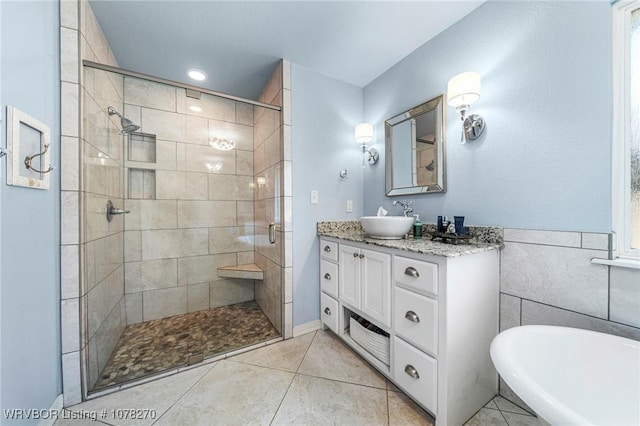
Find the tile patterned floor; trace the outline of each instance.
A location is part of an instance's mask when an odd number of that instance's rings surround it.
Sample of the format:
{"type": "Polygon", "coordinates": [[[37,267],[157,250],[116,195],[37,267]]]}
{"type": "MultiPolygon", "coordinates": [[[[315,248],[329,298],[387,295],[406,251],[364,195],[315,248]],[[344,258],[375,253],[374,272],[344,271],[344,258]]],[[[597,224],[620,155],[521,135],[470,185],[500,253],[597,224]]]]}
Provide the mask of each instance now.
{"type": "Polygon", "coordinates": [[[100,389],[174,368],[187,365],[187,361],[192,355],[203,354],[205,358],[265,341],[280,336],[255,301],[237,304],[130,325],[125,330],[97,382],[93,390],[100,389]]]}
{"type": "MultiPolygon", "coordinates": [[[[64,419],[57,420],[56,426],[93,424],[124,425],[348,425],[434,425],[433,419],[330,332],[317,331],[206,365],[70,407],[64,419]],[[98,420],[76,420],[69,417],[91,417],[95,414],[98,420]],[[131,419],[133,413],[147,418],[131,419]]],[[[503,398],[496,397],[475,415],[465,426],[537,426],[536,418],[503,398]]]]}

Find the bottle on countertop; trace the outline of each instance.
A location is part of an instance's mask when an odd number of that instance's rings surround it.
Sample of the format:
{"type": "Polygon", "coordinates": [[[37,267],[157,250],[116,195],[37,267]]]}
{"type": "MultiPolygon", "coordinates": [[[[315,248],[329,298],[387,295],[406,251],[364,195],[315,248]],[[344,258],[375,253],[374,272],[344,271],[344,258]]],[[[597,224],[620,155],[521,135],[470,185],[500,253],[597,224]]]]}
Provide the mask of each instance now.
{"type": "Polygon", "coordinates": [[[415,218],[413,226],[414,239],[418,240],[423,238],[422,237],[422,222],[421,222],[418,214],[414,215],[415,218]]]}

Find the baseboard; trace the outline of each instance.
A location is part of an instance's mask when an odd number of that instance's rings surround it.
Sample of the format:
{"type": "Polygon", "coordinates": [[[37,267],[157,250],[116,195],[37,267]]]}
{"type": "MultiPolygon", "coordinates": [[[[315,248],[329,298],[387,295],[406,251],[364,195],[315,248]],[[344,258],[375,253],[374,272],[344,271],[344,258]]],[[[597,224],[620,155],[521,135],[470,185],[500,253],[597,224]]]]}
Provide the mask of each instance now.
{"type": "Polygon", "coordinates": [[[310,322],[293,327],[293,337],[297,337],[320,329],[322,324],[320,320],[315,320],[310,322]]]}
{"type": "MultiPolygon", "coordinates": [[[[63,403],[63,394],[59,394],[53,402],[49,408],[48,413],[56,413],[62,419],[63,403]]],[[[53,415],[46,418],[42,418],[38,424],[38,426],[53,426],[57,418],[53,415]]]]}

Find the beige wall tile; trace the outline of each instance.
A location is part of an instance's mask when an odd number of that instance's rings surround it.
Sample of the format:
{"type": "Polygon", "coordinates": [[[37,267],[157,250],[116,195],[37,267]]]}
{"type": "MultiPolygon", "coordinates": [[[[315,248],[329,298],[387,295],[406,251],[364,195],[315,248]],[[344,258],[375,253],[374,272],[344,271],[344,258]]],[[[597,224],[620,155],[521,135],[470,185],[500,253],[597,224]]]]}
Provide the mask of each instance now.
{"type": "Polygon", "coordinates": [[[504,229],[504,241],[549,245],[569,247],[581,247],[581,234],[578,232],[552,231],[538,230],[512,229],[504,229]]]}
{"type": "Polygon", "coordinates": [[[220,267],[236,265],[236,256],[234,252],[227,254],[211,255],[188,257],[183,257],[178,260],[178,285],[184,285],[202,283],[215,281],[220,279],[217,274],[217,269],[220,267]]]}
{"type": "Polygon", "coordinates": [[[546,245],[513,243],[507,242],[501,253],[501,291],[516,296],[552,305],[601,318],[608,318],[608,271],[606,266],[592,264],[590,259],[601,256],[600,251],[546,245]]]}
{"type": "Polygon", "coordinates": [[[253,280],[235,279],[224,279],[210,283],[210,288],[209,292],[210,296],[210,308],[229,305],[247,301],[254,300],[254,285],[253,280]]]}
{"type": "Polygon", "coordinates": [[[202,115],[212,119],[230,122],[235,122],[235,101],[208,94],[202,94],[201,97],[202,115]]]}
{"type": "Polygon", "coordinates": [[[65,246],[61,246],[61,298],[63,299],[77,298],[80,294],[80,282],[79,245],[69,245],[65,246]]]}
{"type": "Polygon", "coordinates": [[[267,139],[265,142],[265,166],[269,167],[273,166],[277,164],[282,160],[281,149],[281,140],[279,131],[274,131],[267,139]]]}
{"type": "Polygon", "coordinates": [[[61,300],[61,345],[63,354],[80,350],[80,332],[79,309],[79,299],[77,298],[61,300]]]}
{"type": "Polygon", "coordinates": [[[60,3],[60,18],[61,26],[77,30],[79,28],[78,23],[78,2],[75,0],[61,0],[60,3]]]}
{"type": "Polygon", "coordinates": [[[236,202],[232,201],[178,201],[178,228],[196,228],[213,227],[236,226],[236,202]]]}
{"type": "Polygon", "coordinates": [[[253,201],[253,189],[254,185],[252,176],[240,176],[221,174],[211,174],[208,176],[209,180],[209,200],[226,200],[253,201]]]}
{"type": "Polygon", "coordinates": [[[80,142],[79,138],[63,137],[61,139],[61,189],[63,190],[76,191],[80,189],[79,185],[80,167],[80,142]]]}
{"type": "Polygon", "coordinates": [[[290,125],[284,125],[282,129],[283,134],[282,139],[282,143],[283,161],[292,161],[292,133],[291,135],[292,130],[290,125]]]}
{"type": "Polygon", "coordinates": [[[176,88],[171,86],[137,78],[125,76],[124,79],[125,101],[127,103],[172,112],[176,112],[176,88]]]}
{"type": "Polygon", "coordinates": [[[93,336],[112,310],[118,304],[124,293],[124,268],[121,266],[114,272],[88,292],[88,333],[89,337],[93,336]]]}
{"type": "Polygon", "coordinates": [[[208,145],[209,126],[209,122],[207,118],[194,116],[192,115],[187,115],[186,120],[187,125],[186,132],[186,142],[189,144],[208,145]]]}
{"type": "Polygon", "coordinates": [[[502,293],[500,296],[500,332],[514,327],[520,326],[521,309],[520,308],[522,299],[502,293]]]}
{"type": "MultiPolygon", "coordinates": [[[[74,83],[79,83],[79,66],[78,68],[79,52],[78,33],[76,30],[63,27],[60,30],[60,41],[61,79],[63,81],[74,83]]],[[[63,8],[61,5],[61,13],[63,8]]]]}
{"type": "Polygon", "coordinates": [[[254,131],[253,127],[249,126],[232,123],[224,121],[214,120],[209,120],[208,136],[227,138],[236,141],[236,145],[237,149],[252,151],[254,144],[253,137],[254,131]]]}
{"type": "Polygon", "coordinates": [[[254,201],[236,201],[237,209],[237,217],[236,222],[238,226],[253,225],[254,223],[254,201]]]}
{"type": "Polygon", "coordinates": [[[236,102],[236,118],[235,123],[241,124],[249,126],[253,126],[254,115],[254,106],[243,102],[236,102]]]}
{"type": "Polygon", "coordinates": [[[93,242],[93,253],[95,257],[93,261],[95,272],[95,278],[96,284],[100,282],[118,268],[122,265],[124,255],[123,251],[124,247],[124,234],[121,232],[98,239],[93,242]]]}
{"type": "Polygon", "coordinates": [[[640,270],[614,267],[610,267],[610,320],[640,328],[640,270]]]}
{"type": "Polygon", "coordinates": [[[77,351],[62,355],[62,378],[65,384],[64,386],[65,396],[65,404],[73,405],[82,402],[82,394],[80,370],[80,352],[77,351]]]}
{"type": "Polygon", "coordinates": [[[74,83],[62,82],[61,85],[61,97],[64,101],[61,106],[61,136],[79,137],[79,108],[80,90],[79,85],[74,83]]]}
{"type": "Polygon", "coordinates": [[[177,157],[176,148],[177,143],[168,141],[156,140],[156,165],[157,169],[170,170],[176,170],[177,161],[177,157]]]}
{"type": "Polygon", "coordinates": [[[628,326],[582,314],[526,300],[522,300],[522,325],[551,325],[578,328],[596,331],[604,333],[616,335],[636,340],[640,340],[640,328],[628,326]]]}
{"type": "Polygon", "coordinates": [[[253,233],[247,232],[247,229],[243,227],[227,227],[225,228],[210,228],[209,233],[209,252],[213,254],[224,253],[232,253],[253,250],[254,247],[253,242],[254,240],[253,233]]]}
{"type": "Polygon", "coordinates": [[[187,290],[186,286],[143,292],[143,320],[147,321],[185,313],[187,312],[187,290]]]}
{"type": "Polygon", "coordinates": [[[139,323],[143,321],[143,313],[142,309],[143,293],[133,293],[125,295],[126,319],[127,325],[139,323]]]}
{"type": "Polygon", "coordinates": [[[62,218],[61,229],[61,244],[65,245],[70,244],[76,244],[80,243],[79,212],[79,195],[77,192],[61,191],[61,214],[62,218]]]}
{"type": "Polygon", "coordinates": [[[202,284],[195,284],[187,286],[187,312],[194,312],[202,310],[205,310],[209,308],[209,283],[204,283],[202,284]]]}
{"type": "Polygon", "coordinates": [[[143,260],[150,260],[179,257],[204,255],[208,253],[207,240],[208,242],[208,229],[195,228],[193,229],[165,230],[158,230],[142,231],[142,256],[143,260]]]}
{"type": "Polygon", "coordinates": [[[178,202],[173,200],[125,200],[125,208],[131,212],[125,216],[125,229],[129,230],[177,229],[178,225],[178,217],[177,208],[178,202]]]}
{"type": "Polygon", "coordinates": [[[599,250],[609,250],[609,234],[605,233],[582,233],[582,248],[592,249],[599,250]]]}
{"type": "Polygon", "coordinates": [[[185,166],[187,171],[196,172],[213,173],[211,172],[230,174],[236,174],[236,150],[224,151],[218,150],[207,145],[199,145],[187,144],[185,147],[185,166]]]}
{"type": "Polygon", "coordinates": [[[255,262],[255,258],[254,251],[247,251],[245,252],[238,252],[237,255],[237,264],[239,265],[252,264],[255,262]]]}
{"type": "Polygon", "coordinates": [[[186,116],[180,114],[146,108],[142,108],[141,121],[141,126],[140,131],[147,133],[156,135],[156,138],[159,139],[180,142],[185,142],[186,138],[186,116]]]}
{"type": "Polygon", "coordinates": [[[157,199],[166,199],[173,200],[177,199],[206,200],[208,195],[208,187],[207,174],[203,173],[191,173],[175,171],[170,171],[156,170],[156,191],[157,199]]]}
{"type": "Polygon", "coordinates": [[[114,307],[96,332],[94,337],[98,356],[98,366],[99,372],[103,370],[125,327],[125,320],[123,316],[124,308],[124,299],[122,296],[119,303],[114,307]]]}
{"type": "Polygon", "coordinates": [[[252,151],[236,150],[236,174],[241,175],[253,176],[254,164],[253,166],[254,156],[252,151]]]}
{"type": "Polygon", "coordinates": [[[124,246],[124,258],[125,262],[139,261],[142,260],[142,239],[140,231],[126,231],[124,234],[125,241],[124,246]]]}
{"type": "Polygon", "coordinates": [[[177,259],[163,259],[159,260],[125,263],[125,293],[133,293],[172,287],[177,287],[177,259]]]}

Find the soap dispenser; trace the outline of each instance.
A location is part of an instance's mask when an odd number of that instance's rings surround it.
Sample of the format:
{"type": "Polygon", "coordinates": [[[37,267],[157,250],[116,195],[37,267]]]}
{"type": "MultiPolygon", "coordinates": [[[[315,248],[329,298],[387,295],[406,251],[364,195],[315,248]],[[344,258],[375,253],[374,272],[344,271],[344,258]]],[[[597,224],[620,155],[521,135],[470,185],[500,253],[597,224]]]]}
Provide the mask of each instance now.
{"type": "Polygon", "coordinates": [[[422,239],[422,222],[421,222],[418,214],[416,214],[415,216],[414,214],[415,220],[414,219],[413,229],[414,239],[418,240],[422,239]]]}

